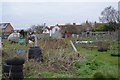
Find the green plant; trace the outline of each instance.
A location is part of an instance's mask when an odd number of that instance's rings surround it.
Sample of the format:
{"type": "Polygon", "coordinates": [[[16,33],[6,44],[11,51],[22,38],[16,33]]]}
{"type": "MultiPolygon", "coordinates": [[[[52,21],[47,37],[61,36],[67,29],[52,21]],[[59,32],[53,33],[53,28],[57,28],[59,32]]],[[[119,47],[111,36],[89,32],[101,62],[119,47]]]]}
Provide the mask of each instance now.
{"type": "Polygon", "coordinates": [[[84,64],[79,61],[76,61],[72,64],[77,68],[82,68],[80,67],[84,64]]]}
{"type": "Polygon", "coordinates": [[[109,50],[110,48],[110,43],[108,42],[102,41],[98,41],[100,42],[97,42],[98,49],[100,49],[109,50]]]}
{"type": "Polygon", "coordinates": [[[103,73],[100,72],[97,72],[93,75],[93,78],[95,78],[95,80],[97,80],[98,78],[100,79],[100,78],[102,78],[102,80],[105,80],[106,77],[105,76],[103,73]],[[97,79],[96,79],[97,78],[97,79]]]}

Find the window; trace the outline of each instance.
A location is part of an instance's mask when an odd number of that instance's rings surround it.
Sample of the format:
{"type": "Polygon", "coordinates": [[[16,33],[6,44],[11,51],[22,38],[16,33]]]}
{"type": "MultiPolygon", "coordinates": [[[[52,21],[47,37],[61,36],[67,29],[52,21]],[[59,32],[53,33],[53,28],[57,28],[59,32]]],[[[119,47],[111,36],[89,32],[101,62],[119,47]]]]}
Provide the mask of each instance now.
{"type": "Polygon", "coordinates": [[[57,29],[56,27],[55,31],[59,30],[57,29]]]}
{"type": "Polygon", "coordinates": [[[47,30],[44,31],[47,32],[47,30]]]}

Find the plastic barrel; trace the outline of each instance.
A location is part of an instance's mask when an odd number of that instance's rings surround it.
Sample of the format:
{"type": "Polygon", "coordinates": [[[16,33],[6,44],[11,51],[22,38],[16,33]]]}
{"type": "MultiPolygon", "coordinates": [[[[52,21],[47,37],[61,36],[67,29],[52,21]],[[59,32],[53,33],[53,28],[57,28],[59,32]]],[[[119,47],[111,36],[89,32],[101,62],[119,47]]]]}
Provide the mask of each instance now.
{"type": "Polygon", "coordinates": [[[3,75],[3,79],[7,80],[5,79],[7,78],[11,80],[22,80],[24,76],[23,75],[23,65],[21,65],[17,66],[4,64],[2,67],[3,68],[2,71],[3,75]]]}
{"type": "Polygon", "coordinates": [[[2,68],[3,66],[3,72],[8,73],[11,71],[13,73],[19,72],[23,72],[23,65],[16,66],[12,65],[3,64],[2,68]]]}
{"type": "Polygon", "coordinates": [[[23,80],[24,76],[23,75],[23,65],[25,61],[24,59],[20,58],[12,58],[14,59],[10,59],[6,60],[6,64],[3,64],[2,66],[2,70],[3,76],[2,74],[3,80],[8,80],[6,79],[11,80],[23,80]]]}
{"type": "Polygon", "coordinates": [[[6,61],[7,65],[23,65],[25,62],[25,60],[21,58],[12,58],[14,59],[9,59],[6,61]]]}
{"type": "Polygon", "coordinates": [[[29,60],[30,59],[34,59],[38,62],[42,61],[42,53],[40,48],[38,47],[30,47],[28,55],[29,60]]]}

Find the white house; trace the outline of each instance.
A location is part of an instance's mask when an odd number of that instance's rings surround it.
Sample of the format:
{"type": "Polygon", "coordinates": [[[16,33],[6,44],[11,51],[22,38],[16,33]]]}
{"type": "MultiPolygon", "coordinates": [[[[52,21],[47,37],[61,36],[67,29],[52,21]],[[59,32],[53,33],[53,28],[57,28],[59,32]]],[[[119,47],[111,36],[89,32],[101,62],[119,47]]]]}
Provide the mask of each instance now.
{"type": "Polygon", "coordinates": [[[48,27],[45,27],[43,30],[43,34],[50,34],[50,31],[48,27]]]}
{"type": "Polygon", "coordinates": [[[62,36],[60,31],[62,27],[60,26],[50,26],[50,37],[57,38],[61,38],[61,36],[62,36]]]}

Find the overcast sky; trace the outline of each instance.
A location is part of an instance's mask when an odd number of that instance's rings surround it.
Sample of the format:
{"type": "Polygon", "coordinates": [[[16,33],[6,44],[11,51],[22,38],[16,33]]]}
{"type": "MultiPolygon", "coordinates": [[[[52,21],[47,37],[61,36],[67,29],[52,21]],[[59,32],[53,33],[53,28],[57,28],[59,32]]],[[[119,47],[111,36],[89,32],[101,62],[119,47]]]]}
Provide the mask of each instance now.
{"type": "Polygon", "coordinates": [[[46,25],[47,25],[66,24],[67,23],[80,23],[78,24],[85,22],[87,20],[94,22],[95,21],[99,22],[99,18],[101,11],[103,11],[105,7],[112,6],[116,9],[118,9],[118,2],[2,2],[2,5],[0,11],[2,10],[2,14],[0,12],[0,14],[2,17],[2,22],[10,22],[16,30],[17,29],[24,29],[28,28],[32,25],[43,24],[41,23],[46,23],[46,25]]]}

